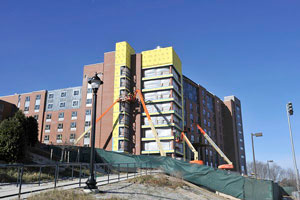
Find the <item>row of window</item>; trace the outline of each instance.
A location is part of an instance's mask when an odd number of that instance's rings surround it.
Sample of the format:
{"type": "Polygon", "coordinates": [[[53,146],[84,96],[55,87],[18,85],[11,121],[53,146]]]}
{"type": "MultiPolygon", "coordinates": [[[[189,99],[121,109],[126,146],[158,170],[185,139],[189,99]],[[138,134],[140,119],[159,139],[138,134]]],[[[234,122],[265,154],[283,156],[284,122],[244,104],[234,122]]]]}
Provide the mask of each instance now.
{"type": "MultiPolygon", "coordinates": [[[[76,138],[76,134],[75,133],[71,133],[69,138],[70,140],[74,140],[76,138]]],[[[45,135],[44,137],[44,141],[47,142],[49,141],[50,137],[50,135],[45,135]]],[[[56,136],[56,140],[62,140],[62,134],[57,134],[56,136]]]]}
{"type": "MultiPolygon", "coordinates": [[[[77,117],[77,111],[72,111],[71,116],[72,118],[77,117]]],[[[46,115],[46,120],[51,120],[52,116],[52,114],[50,113],[46,115]]],[[[60,112],[58,118],[60,119],[64,118],[64,112],[60,112]]],[[[86,113],[89,113],[89,116],[91,111],[89,110],[88,112],[88,109],[86,113]]]]}
{"type": "MultiPolygon", "coordinates": [[[[34,110],[39,110],[40,109],[40,105],[35,105],[34,108],[34,110]]],[[[25,106],[24,109],[24,111],[29,111],[29,106],[25,106]]]]}
{"type": "MultiPolygon", "coordinates": [[[[67,93],[68,92],[64,91],[60,93],[60,97],[62,97],[62,98],[66,97],[67,93]]],[[[73,92],[73,96],[78,96],[79,94],[79,90],[74,90],[73,92]]],[[[54,93],[49,93],[48,97],[49,99],[53,99],[54,97],[54,93]]]]}
{"type": "MultiPolygon", "coordinates": [[[[58,130],[63,129],[63,123],[58,123],[57,128],[58,130]]],[[[70,126],[71,130],[72,128],[76,128],[76,122],[71,122],[70,126]]],[[[45,130],[50,130],[51,126],[50,124],[46,124],[45,126],[45,130]]],[[[85,126],[88,127],[91,125],[91,121],[85,121],[85,126]]]]}
{"type": "MultiPolygon", "coordinates": [[[[79,100],[73,100],[72,103],[72,107],[78,107],[79,105],[79,100]]],[[[66,102],[60,102],[59,104],[59,108],[65,108],[66,106],[66,102]]],[[[50,110],[53,109],[53,103],[48,103],[47,108],[48,109],[50,110]]]]}
{"type": "MultiPolygon", "coordinates": [[[[25,98],[25,102],[31,101],[30,100],[30,96],[26,96],[25,98]]],[[[36,100],[40,100],[41,99],[41,95],[39,94],[37,95],[36,96],[36,100]]]]}
{"type": "Polygon", "coordinates": [[[153,77],[166,75],[173,74],[174,78],[178,81],[181,82],[181,78],[179,78],[179,75],[174,68],[170,68],[170,66],[166,66],[168,67],[163,67],[151,69],[146,69],[142,72],[144,72],[144,77],[148,78],[153,77]]]}

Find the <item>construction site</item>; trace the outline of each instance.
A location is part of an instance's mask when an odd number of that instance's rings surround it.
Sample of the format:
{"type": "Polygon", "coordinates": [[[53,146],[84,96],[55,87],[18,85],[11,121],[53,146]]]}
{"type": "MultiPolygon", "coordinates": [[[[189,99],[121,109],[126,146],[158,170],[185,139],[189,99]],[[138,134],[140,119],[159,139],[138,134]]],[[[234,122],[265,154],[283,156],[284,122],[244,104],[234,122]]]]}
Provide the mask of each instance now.
{"type": "MultiPolygon", "coordinates": [[[[93,142],[96,148],[96,154],[101,162],[113,164],[118,163],[138,163],[143,162],[150,163],[153,169],[161,169],[167,174],[179,173],[183,179],[214,191],[218,191],[236,198],[245,199],[278,199],[283,193],[279,185],[269,181],[246,178],[247,174],[240,100],[234,96],[225,97],[224,101],[183,75],[181,62],[173,47],[159,47],[138,53],[126,42],[118,42],[115,46],[115,51],[104,53],[104,62],[84,66],[82,86],[49,91],[45,90],[22,94],[0,97],[1,100],[13,105],[24,112],[25,116],[34,116],[39,124],[39,142],[48,145],[51,150],[51,159],[55,153],[64,160],[70,162],[78,162],[82,160],[79,149],[83,147],[90,147],[93,142]],[[98,98],[96,102],[92,95],[93,87],[89,81],[92,76],[97,76],[101,81],[101,85],[98,91],[98,98]],[[94,139],[91,133],[93,116],[96,116],[94,139]],[[69,149],[67,154],[65,150],[52,150],[57,149],[69,149]],[[94,105],[96,112],[91,111],[94,105]]],[[[90,156],[85,154],[85,160],[90,156]]]]}

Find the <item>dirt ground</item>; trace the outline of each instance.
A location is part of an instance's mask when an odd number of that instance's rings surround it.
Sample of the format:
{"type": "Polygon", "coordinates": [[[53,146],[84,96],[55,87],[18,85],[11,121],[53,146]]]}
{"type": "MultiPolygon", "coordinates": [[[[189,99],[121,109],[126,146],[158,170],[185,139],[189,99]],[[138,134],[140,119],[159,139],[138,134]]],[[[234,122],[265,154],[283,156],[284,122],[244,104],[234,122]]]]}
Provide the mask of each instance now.
{"type": "Polygon", "coordinates": [[[156,186],[152,182],[151,184],[143,183],[133,183],[129,181],[124,181],[120,182],[99,187],[100,193],[95,195],[96,199],[104,199],[119,200],[123,199],[138,200],[154,200],[158,199],[175,200],[186,200],[190,199],[199,200],[226,200],[227,198],[219,196],[216,194],[207,190],[184,183],[181,179],[176,178],[167,176],[162,174],[154,175],[155,178],[164,178],[173,183],[178,182],[180,186],[174,189],[166,184],[166,186],[156,186]]]}

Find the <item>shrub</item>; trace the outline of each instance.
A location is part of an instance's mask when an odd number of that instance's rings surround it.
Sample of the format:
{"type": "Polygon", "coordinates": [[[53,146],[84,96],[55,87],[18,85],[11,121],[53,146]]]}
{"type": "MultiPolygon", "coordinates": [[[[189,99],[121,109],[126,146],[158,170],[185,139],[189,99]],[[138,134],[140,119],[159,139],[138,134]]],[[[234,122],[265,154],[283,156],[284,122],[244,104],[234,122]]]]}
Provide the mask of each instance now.
{"type": "MultiPolygon", "coordinates": [[[[10,119],[3,120],[0,125],[0,154],[1,160],[3,160],[7,162],[15,162],[19,160],[25,155],[26,139],[24,127],[24,123],[23,118],[18,115],[17,117],[14,117],[10,119]]],[[[24,118],[25,120],[25,115],[24,118]]]]}
{"type": "Polygon", "coordinates": [[[36,120],[32,117],[26,117],[22,111],[17,111],[13,117],[2,121],[0,124],[0,159],[6,162],[16,162],[25,159],[26,146],[33,146],[37,143],[38,139],[38,124],[36,120]]]}

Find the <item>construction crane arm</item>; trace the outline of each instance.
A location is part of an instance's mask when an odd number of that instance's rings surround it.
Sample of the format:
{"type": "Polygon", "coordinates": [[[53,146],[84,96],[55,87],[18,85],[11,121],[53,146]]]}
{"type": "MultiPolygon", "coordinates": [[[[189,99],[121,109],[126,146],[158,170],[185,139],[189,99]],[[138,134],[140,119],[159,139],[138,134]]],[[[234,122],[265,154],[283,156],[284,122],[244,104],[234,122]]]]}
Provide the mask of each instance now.
{"type": "Polygon", "coordinates": [[[136,89],[136,94],[138,94],[143,107],[145,112],[150,126],[153,134],[155,138],[157,145],[159,149],[161,157],[162,156],[166,156],[166,154],[164,150],[163,149],[162,145],[158,136],[158,134],[155,128],[149,113],[144,101],[141,91],[138,89],[137,91],[136,89]]]}
{"type": "Polygon", "coordinates": [[[207,134],[197,123],[197,128],[198,128],[205,138],[211,145],[219,154],[228,164],[229,165],[224,166],[226,165],[222,166],[222,165],[218,167],[221,168],[233,168],[233,164],[232,163],[227,157],[215,143],[207,134]]]}
{"type": "Polygon", "coordinates": [[[191,150],[194,154],[194,160],[198,160],[198,153],[189,140],[184,133],[183,131],[181,134],[181,140],[184,140],[188,145],[191,150]]]}
{"type": "MultiPolygon", "coordinates": [[[[97,117],[96,123],[100,120],[101,120],[102,117],[112,108],[113,108],[114,105],[120,101],[120,99],[118,99],[103,113],[98,119],[97,117]]],[[[86,130],[85,130],[83,134],[80,135],[80,138],[79,136],[75,142],[74,141],[74,145],[75,145],[83,138],[85,134],[91,130],[91,126],[86,130]]]]}

